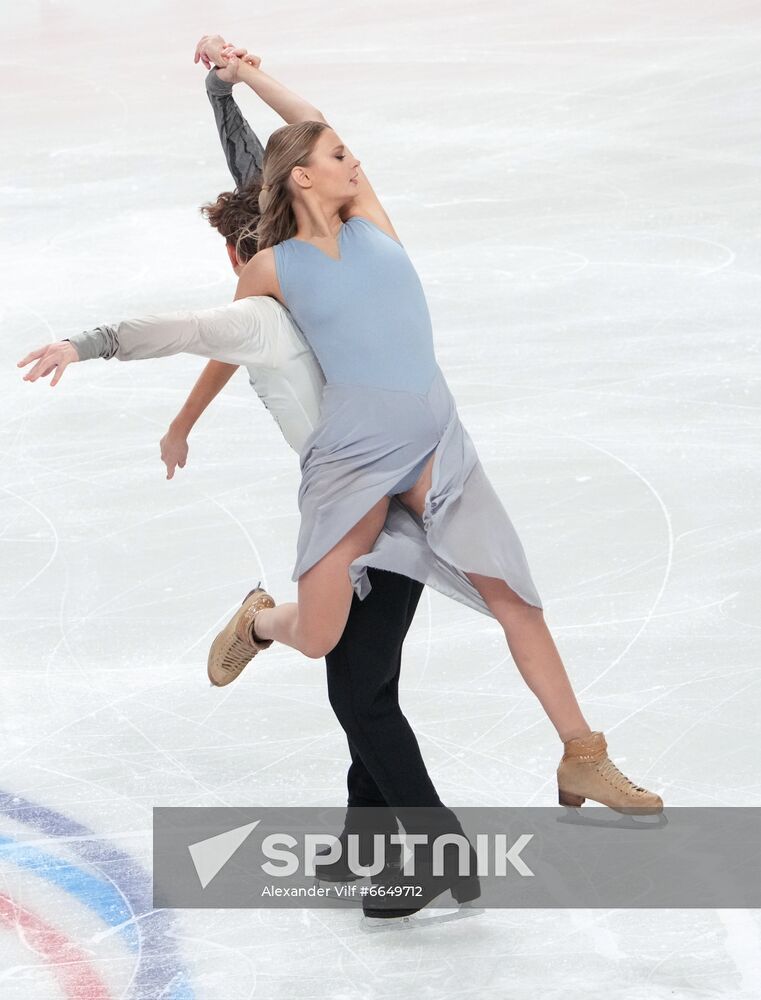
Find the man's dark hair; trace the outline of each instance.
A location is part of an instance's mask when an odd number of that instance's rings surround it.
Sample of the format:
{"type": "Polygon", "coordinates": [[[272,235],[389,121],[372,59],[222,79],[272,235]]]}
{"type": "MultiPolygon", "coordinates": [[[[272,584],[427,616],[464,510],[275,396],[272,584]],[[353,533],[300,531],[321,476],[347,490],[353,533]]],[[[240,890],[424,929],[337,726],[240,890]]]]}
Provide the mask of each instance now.
{"type": "Polygon", "coordinates": [[[234,246],[239,260],[243,264],[254,256],[258,248],[257,244],[256,229],[260,217],[259,198],[262,183],[258,182],[249,185],[245,188],[221,193],[215,202],[205,204],[199,209],[211,226],[224,236],[228,244],[234,246]]]}

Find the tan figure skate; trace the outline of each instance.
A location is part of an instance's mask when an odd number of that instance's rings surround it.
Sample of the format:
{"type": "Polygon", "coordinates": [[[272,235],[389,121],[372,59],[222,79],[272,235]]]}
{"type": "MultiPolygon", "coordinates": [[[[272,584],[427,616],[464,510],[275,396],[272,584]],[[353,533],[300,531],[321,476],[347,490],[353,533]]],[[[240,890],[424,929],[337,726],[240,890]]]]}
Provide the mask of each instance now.
{"type": "Polygon", "coordinates": [[[626,814],[652,814],[662,812],[663,802],[660,796],[634,784],[614,765],[607,755],[607,743],[604,735],[600,730],[564,742],[564,753],[557,771],[559,804],[578,808],[587,798],[605,805],[618,812],[626,814]]]}
{"type": "Polygon", "coordinates": [[[257,613],[262,609],[275,607],[275,600],[257,585],[244,599],[240,608],[213,641],[208,657],[207,672],[212,685],[219,686],[227,685],[237,678],[245,667],[258,652],[271,646],[273,640],[263,640],[255,639],[254,623],[257,613]]]}

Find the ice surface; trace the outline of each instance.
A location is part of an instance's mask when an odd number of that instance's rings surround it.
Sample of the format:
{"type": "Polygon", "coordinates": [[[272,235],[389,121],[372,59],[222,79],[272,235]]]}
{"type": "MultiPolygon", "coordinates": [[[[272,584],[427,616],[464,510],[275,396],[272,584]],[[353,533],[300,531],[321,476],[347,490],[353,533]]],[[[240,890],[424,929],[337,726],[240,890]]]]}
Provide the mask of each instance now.
{"type": "MultiPolygon", "coordinates": [[[[757,911],[502,911],[400,938],[362,935],[356,913],[291,910],[149,913],[150,824],[153,805],[341,804],[345,800],[346,744],[327,701],[323,665],[275,647],[229,690],[211,690],[204,674],[207,644],[242,594],[261,576],[280,600],[290,598],[297,523],[298,463],[240,373],[193,435],[189,465],[166,483],[157,443],[204,363],[190,357],[128,365],[98,361],[72,368],[58,387],[23,383],[14,362],[31,348],[105,321],[227,301],[236,287],[220,241],[196,209],[230,184],[192,48],[201,33],[217,30],[262,55],[265,69],[314,101],[361,158],[423,278],[433,315],[439,359],[479,453],[521,536],[553,632],[589,723],[606,732],[614,761],[673,805],[759,805],[759,310],[761,269],[759,112],[761,10],[737,0],[633,4],[427,0],[349,4],[70,3],[7,4],[3,19],[2,274],[2,748],[2,834],[26,843],[28,866],[0,850],[1,892],[49,927],[30,926],[20,909],[0,909],[0,989],[4,1000],[94,995],[63,974],[87,965],[115,997],[195,996],[201,1000],[257,998],[607,998],[755,997],[761,990],[757,911]],[[83,881],[76,896],[41,876],[52,855],[66,865],[107,864],[116,897],[97,901],[83,881]]],[[[440,795],[450,805],[554,805],[558,738],[515,668],[496,623],[427,592],[407,642],[400,692],[440,795]]],[[[239,100],[263,136],[279,124],[251,93],[239,100]]]]}

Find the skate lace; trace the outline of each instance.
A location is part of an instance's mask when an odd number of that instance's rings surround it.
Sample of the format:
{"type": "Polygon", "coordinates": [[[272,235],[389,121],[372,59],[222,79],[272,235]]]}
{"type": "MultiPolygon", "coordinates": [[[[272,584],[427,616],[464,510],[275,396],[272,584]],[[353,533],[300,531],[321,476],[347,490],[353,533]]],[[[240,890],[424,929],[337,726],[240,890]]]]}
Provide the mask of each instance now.
{"type": "Polygon", "coordinates": [[[246,643],[236,636],[233,640],[225,658],[220,667],[228,673],[236,674],[240,672],[252,658],[252,650],[250,645],[246,643]]]}
{"type": "Polygon", "coordinates": [[[603,778],[607,780],[616,787],[621,788],[629,787],[631,789],[638,792],[644,792],[647,790],[640,786],[636,786],[628,777],[624,775],[607,756],[599,766],[599,772],[603,778]]]}

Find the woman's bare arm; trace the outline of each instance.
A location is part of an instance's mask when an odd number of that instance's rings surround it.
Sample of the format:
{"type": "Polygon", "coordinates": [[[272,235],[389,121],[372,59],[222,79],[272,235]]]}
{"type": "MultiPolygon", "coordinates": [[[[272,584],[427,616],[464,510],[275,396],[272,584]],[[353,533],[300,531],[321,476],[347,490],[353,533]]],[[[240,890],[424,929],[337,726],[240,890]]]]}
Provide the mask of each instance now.
{"type": "MultiPolygon", "coordinates": [[[[243,81],[255,91],[258,96],[290,124],[305,121],[317,121],[328,124],[321,112],[308,101],[291,91],[259,68],[259,57],[248,54],[241,58],[233,57],[227,60],[227,74],[233,74],[236,81],[243,81]]],[[[370,219],[396,241],[401,242],[387,214],[361,166],[358,166],[358,191],[355,197],[339,211],[343,222],[353,216],[361,216],[370,219]]],[[[272,294],[280,298],[275,292],[254,292],[246,291],[242,294],[272,294]]],[[[352,155],[347,148],[346,155],[352,155]]]]}
{"type": "Polygon", "coordinates": [[[396,232],[390,219],[363,170],[361,165],[358,169],[358,191],[355,197],[340,209],[339,214],[343,222],[354,216],[360,216],[373,222],[395,240],[401,244],[401,240],[396,232]]]}
{"type": "Polygon", "coordinates": [[[315,121],[327,123],[321,112],[312,104],[287,88],[253,63],[258,57],[248,55],[240,59],[233,57],[227,64],[231,72],[236,74],[236,82],[244,82],[289,125],[305,121],[315,121]]]}

